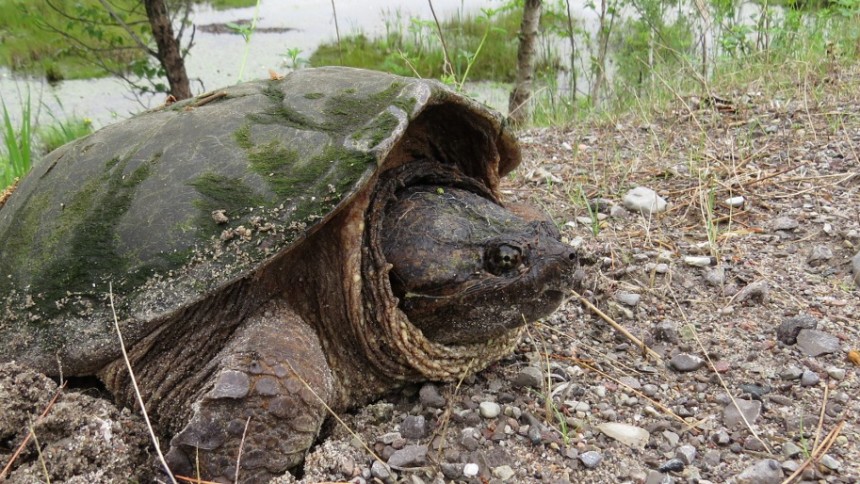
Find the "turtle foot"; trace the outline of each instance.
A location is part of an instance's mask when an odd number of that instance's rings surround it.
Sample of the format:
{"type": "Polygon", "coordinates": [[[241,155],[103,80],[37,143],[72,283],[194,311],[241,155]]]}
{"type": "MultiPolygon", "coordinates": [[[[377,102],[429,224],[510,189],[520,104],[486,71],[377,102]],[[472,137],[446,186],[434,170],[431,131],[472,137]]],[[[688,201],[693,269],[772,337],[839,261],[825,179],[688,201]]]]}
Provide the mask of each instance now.
{"type": "Polygon", "coordinates": [[[216,359],[218,366],[203,396],[192,404],[193,416],[184,428],[171,439],[171,447],[166,456],[170,469],[177,475],[219,482],[265,482],[299,465],[318,434],[325,415],[323,402],[330,398],[332,386],[331,376],[315,333],[290,310],[273,303],[257,316],[251,318],[216,359]]]}

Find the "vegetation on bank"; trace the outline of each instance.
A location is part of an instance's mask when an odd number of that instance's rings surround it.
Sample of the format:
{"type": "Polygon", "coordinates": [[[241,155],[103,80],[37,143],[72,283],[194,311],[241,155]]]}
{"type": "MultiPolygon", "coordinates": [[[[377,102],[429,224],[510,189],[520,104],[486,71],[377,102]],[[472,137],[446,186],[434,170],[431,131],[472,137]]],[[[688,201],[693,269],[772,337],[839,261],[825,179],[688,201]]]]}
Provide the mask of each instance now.
{"type": "MultiPolygon", "coordinates": [[[[132,72],[142,71],[146,68],[147,58],[119,26],[114,25],[114,21],[97,0],[0,0],[0,65],[14,72],[45,77],[50,83],[67,79],[81,79],[106,76],[107,71],[95,63],[86,54],[86,49],[99,50],[103,62],[113,70],[132,72]]],[[[138,0],[111,0],[112,8],[124,17],[124,21],[145,42],[152,37],[142,2],[138,0]]],[[[217,9],[227,9],[253,6],[257,0],[196,0],[192,3],[207,3],[217,9]]]]}

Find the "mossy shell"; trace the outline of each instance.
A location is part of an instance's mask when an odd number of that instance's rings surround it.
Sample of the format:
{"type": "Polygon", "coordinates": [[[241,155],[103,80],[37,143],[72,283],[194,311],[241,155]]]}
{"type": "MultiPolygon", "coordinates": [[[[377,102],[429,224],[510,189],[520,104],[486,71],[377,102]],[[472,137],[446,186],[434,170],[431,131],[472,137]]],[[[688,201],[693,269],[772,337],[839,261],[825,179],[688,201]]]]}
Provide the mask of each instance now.
{"type": "MultiPolygon", "coordinates": [[[[48,373],[57,373],[59,360],[66,374],[89,374],[121,355],[109,299],[111,292],[126,345],[131,345],[190,307],[205,311],[207,302],[217,298],[239,280],[250,280],[274,258],[292,249],[375,182],[379,172],[420,158],[458,166],[496,192],[499,178],[519,164],[519,149],[497,114],[435,82],[347,68],[322,68],[296,71],[282,79],[244,83],[141,114],[58,149],[39,162],[0,211],[0,360],[16,359],[48,373]]],[[[243,299],[254,299],[254,284],[243,284],[243,299]]]]}

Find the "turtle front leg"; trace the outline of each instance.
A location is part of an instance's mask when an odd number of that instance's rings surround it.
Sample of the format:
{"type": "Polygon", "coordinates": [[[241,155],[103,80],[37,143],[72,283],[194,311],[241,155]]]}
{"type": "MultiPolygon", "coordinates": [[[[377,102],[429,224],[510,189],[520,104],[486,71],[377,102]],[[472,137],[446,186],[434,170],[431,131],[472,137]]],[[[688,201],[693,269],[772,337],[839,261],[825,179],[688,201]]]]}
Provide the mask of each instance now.
{"type": "Polygon", "coordinates": [[[212,375],[197,400],[192,403],[193,416],[181,432],[174,436],[166,458],[173,474],[234,483],[239,461],[239,482],[264,482],[299,465],[317,436],[326,414],[322,401],[329,402],[333,393],[333,379],[316,332],[283,302],[271,302],[242,324],[222,351],[211,361],[212,375]]]}

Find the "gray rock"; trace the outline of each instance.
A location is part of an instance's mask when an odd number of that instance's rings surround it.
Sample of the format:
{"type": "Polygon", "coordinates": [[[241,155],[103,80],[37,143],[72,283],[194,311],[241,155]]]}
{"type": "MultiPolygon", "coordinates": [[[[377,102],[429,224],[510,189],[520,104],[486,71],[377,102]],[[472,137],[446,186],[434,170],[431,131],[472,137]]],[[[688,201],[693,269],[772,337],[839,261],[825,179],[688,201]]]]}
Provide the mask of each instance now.
{"type": "Polygon", "coordinates": [[[441,469],[442,473],[445,478],[451,480],[457,480],[463,476],[463,464],[455,463],[441,463],[441,469]]]}
{"type": "Polygon", "coordinates": [[[753,465],[747,468],[736,477],[737,484],[780,484],[783,479],[783,473],[779,462],[772,459],[766,459],[760,461],[753,465]]]}
{"type": "Polygon", "coordinates": [[[602,456],[599,452],[595,451],[589,451],[583,453],[578,456],[580,460],[586,468],[595,468],[602,461],[602,456]]]}
{"type": "Polygon", "coordinates": [[[386,464],[379,460],[375,460],[371,466],[371,475],[376,478],[382,481],[385,481],[391,478],[391,473],[389,468],[386,464]]]}
{"type": "Polygon", "coordinates": [[[807,387],[815,386],[820,382],[820,378],[817,373],[810,370],[805,370],[801,376],[800,381],[802,386],[807,387]]]}
{"type": "Polygon", "coordinates": [[[527,366],[520,371],[513,381],[513,385],[517,387],[522,387],[541,388],[543,381],[543,374],[540,368],[532,366],[527,366]]]}
{"type": "Polygon", "coordinates": [[[389,465],[397,468],[412,467],[416,467],[424,465],[426,461],[426,457],[428,449],[427,445],[410,445],[396,451],[389,457],[388,462],[389,465]]]}
{"type": "Polygon", "coordinates": [[[653,332],[654,338],[659,341],[663,341],[671,343],[675,343],[678,342],[679,334],[676,323],[672,321],[662,321],[655,326],[653,332]]]}
{"type": "Polygon", "coordinates": [[[673,369],[679,372],[688,372],[697,370],[705,364],[705,360],[697,356],[686,353],[678,353],[671,358],[668,365],[673,369]]]}
{"type": "Polygon", "coordinates": [[[427,434],[427,426],[425,417],[423,415],[415,416],[409,415],[404,420],[400,426],[400,432],[403,438],[416,440],[425,437],[427,434]]]}
{"type": "Polygon", "coordinates": [[[803,369],[793,366],[787,368],[780,372],[779,376],[783,379],[788,380],[795,380],[800,378],[803,373],[803,369]]]}
{"type": "Polygon", "coordinates": [[[840,381],[844,379],[846,375],[846,370],[842,368],[836,367],[827,367],[826,371],[829,377],[835,380],[840,381]]]}
{"type": "Polygon", "coordinates": [[[488,419],[496,418],[500,414],[501,410],[499,403],[488,401],[484,401],[479,404],[479,412],[482,417],[488,419]]]}
{"type": "Polygon", "coordinates": [[[776,217],[771,224],[771,229],[774,231],[791,231],[796,229],[799,227],[799,223],[795,219],[785,216],[780,217],[776,217]]]}
{"type": "Polygon", "coordinates": [[[696,448],[691,445],[687,444],[681,446],[676,450],[675,457],[683,462],[687,465],[692,464],[697,454],[696,448]]]}
{"type": "Polygon", "coordinates": [[[840,462],[828,454],[825,454],[820,458],[819,463],[824,466],[833,471],[839,471],[842,466],[841,462],[840,462]]]}
{"type": "Polygon", "coordinates": [[[705,277],[705,281],[710,285],[716,287],[722,286],[725,281],[725,270],[722,266],[718,266],[711,269],[706,272],[705,277]]]}
{"type": "Polygon", "coordinates": [[[735,301],[739,302],[743,302],[747,301],[763,303],[767,302],[769,293],[769,286],[766,280],[759,280],[751,283],[747,285],[738,292],[735,297],[735,301]]]}
{"type": "Polygon", "coordinates": [[[782,453],[785,457],[789,458],[793,458],[799,455],[803,452],[803,449],[798,446],[791,441],[787,441],[782,448],[782,453]]]}
{"type": "Polygon", "coordinates": [[[639,302],[641,298],[640,294],[619,291],[615,294],[615,298],[618,302],[632,307],[636,306],[639,302]]]}
{"type": "Polygon", "coordinates": [[[708,466],[713,467],[717,466],[721,462],[722,456],[720,451],[715,449],[711,449],[706,451],[703,457],[703,460],[708,466]]]}
{"type": "Polygon", "coordinates": [[[781,342],[787,345],[792,345],[796,343],[799,332],[804,329],[815,329],[818,324],[818,320],[813,316],[806,314],[799,315],[785,319],[780,325],[777,330],[777,339],[781,342]]]}
{"type": "Polygon", "coordinates": [[[444,408],[446,405],[446,400],[440,393],[438,388],[435,384],[427,383],[422,386],[419,392],[419,398],[421,403],[427,407],[436,408],[444,408]]]}
{"type": "Polygon", "coordinates": [[[631,190],[624,195],[622,202],[625,208],[632,212],[640,213],[644,215],[649,215],[665,211],[668,203],[653,190],[649,188],[640,186],[631,190]]]}
{"type": "Polygon", "coordinates": [[[645,484],[674,484],[675,480],[670,476],[657,470],[653,470],[649,472],[645,481],[645,484]]]}
{"type": "Polygon", "coordinates": [[[514,477],[515,473],[513,469],[508,465],[504,465],[493,468],[492,471],[493,476],[503,481],[506,481],[514,477]]]}
{"type": "Polygon", "coordinates": [[[746,418],[747,422],[751,425],[755,423],[760,414],[762,406],[761,401],[755,400],[734,399],[737,406],[731,403],[724,408],[723,417],[723,422],[726,427],[732,428],[739,424],[743,424],[743,419],[741,415],[746,418]]]}
{"type": "Polygon", "coordinates": [[[798,333],[797,340],[798,347],[802,352],[808,356],[818,356],[838,352],[840,348],[840,343],[838,338],[823,331],[812,329],[803,329],[798,333]]]}
{"type": "Polygon", "coordinates": [[[829,260],[833,258],[833,252],[829,247],[820,245],[816,245],[810,250],[810,254],[807,258],[807,264],[813,267],[817,267],[822,265],[829,260]]]}

